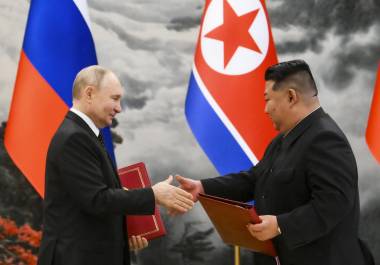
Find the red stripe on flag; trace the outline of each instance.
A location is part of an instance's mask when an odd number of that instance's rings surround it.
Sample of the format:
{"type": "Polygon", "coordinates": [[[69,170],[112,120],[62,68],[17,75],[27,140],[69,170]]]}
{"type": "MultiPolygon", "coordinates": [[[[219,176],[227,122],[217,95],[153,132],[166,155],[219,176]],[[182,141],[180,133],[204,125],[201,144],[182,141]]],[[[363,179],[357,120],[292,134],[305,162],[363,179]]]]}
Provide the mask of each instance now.
{"type": "MultiPolygon", "coordinates": [[[[205,58],[202,52],[201,43],[203,26],[206,13],[212,1],[208,0],[206,3],[205,10],[202,19],[202,27],[198,39],[198,43],[195,55],[195,63],[202,80],[208,89],[210,93],[219,105],[258,159],[261,159],[268,144],[277,133],[274,128],[272,122],[264,111],[265,103],[264,98],[265,82],[264,77],[266,69],[270,66],[278,62],[275,46],[272,35],[269,18],[264,0],[260,0],[267,22],[266,28],[256,28],[258,32],[267,30],[269,38],[268,50],[264,60],[256,69],[248,73],[239,75],[227,75],[219,73],[210,67],[205,58]]],[[[233,34],[225,37],[233,38],[233,34]]]]}
{"type": "Polygon", "coordinates": [[[366,140],[369,147],[373,155],[377,160],[380,164],[380,64],[379,66],[378,73],[373,95],[372,103],[369,115],[368,123],[366,133],[366,140]]]}
{"type": "Polygon", "coordinates": [[[16,165],[27,178],[40,195],[43,196],[44,192],[44,187],[45,169],[47,149],[53,135],[62,121],[69,108],[33,66],[26,54],[22,50],[21,54],[8,122],[6,127],[4,141],[5,146],[10,156],[16,165]]]}

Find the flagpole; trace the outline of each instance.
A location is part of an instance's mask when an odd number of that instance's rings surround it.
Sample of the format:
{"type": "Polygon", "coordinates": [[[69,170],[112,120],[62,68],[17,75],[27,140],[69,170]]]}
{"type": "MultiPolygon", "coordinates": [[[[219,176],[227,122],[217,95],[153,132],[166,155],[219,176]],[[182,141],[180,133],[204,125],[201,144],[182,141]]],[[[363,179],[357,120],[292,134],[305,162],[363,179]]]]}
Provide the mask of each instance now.
{"type": "Polygon", "coordinates": [[[234,264],[236,265],[240,265],[240,247],[238,246],[234,246],[234,262],[235,260],[234,264]]]}

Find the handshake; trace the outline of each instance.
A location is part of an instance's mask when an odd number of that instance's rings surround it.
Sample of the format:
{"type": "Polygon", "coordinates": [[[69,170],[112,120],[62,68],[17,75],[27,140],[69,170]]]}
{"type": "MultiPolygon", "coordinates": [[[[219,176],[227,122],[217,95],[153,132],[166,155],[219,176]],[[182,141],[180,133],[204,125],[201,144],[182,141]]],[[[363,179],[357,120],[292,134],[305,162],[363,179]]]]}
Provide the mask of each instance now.
{"type": "Polygon", "coordinates": [[[176,180],[180,183],[180,187],[176,187],[171,184],[173,180],[173,176],[169,176],[166,180],[158,183],[152,186],[156,202],[161,205],[165,207],[168,211],[170,215],[182,214],[186,212],[192,208],[194,204],[198,199],[199,193],[204,192],[202,185],[200,181],[193,180],[177,175],[176,180]]]}
{"type": "MultiPolygon", "coordinates": [[[[200,193],[204,193],[203,184],[198,180],[194,180],[182,177],[177,175],[176,179],[180,184],[178,188],[172,185],[173,177],[169,176],[166,180],[156,184],[152,187],[155,197],[157,203],[167,208],[169,215],[173,216],[184,213],[191,209],[197,200],[200,193]]],[[[274,215],[260,215],[261,222],[257,224],[247,224],[247,231],[255,238],[262,241],[271,239],[282,233],[277,222],[277,217],[274,215]]],[[[144,238],[144,244],[133,244],[130,240],[130,249],[140,249],[146,247],[148,243],[144,238]]]]}
{"type": "MultiPolygon", "coordinates": [[[[173,180],[173,176],[169,176],[167,179],[152,186],[156,202],[164,207],[168,210],[169,215],[173,215],[172,216],[185,213],[193,207],[198,198],[199,193],[203,192],[203,188],[201,182],[182,177],[177,175],[176,180],[180,183],[180,187],[176,187],[171,184],[173,180]]],[[[129,240],[129,249],[135,251],[140,250],[147,247],[148,243],[147,239],[141,236],[132,236],[129,240]]]]}

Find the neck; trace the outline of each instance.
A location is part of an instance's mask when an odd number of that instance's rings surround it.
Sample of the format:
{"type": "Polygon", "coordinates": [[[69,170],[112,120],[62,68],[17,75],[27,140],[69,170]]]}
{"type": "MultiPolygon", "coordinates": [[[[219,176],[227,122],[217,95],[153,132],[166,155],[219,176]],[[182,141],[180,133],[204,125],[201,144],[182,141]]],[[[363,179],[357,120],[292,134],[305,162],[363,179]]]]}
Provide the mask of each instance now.
{"type": "Polygon", "coordinates": [[[73,101],[73,105],[72,107],[87,115],[88,116],[89,116],[86,110],[87,109],[83,107],[81,103],[80,105],[77,101],[73,101]]]}
{"type": "Polygon", "coordinates": [[[88,108],[82,104],[79,103],[74,101],[73,104],[73,108],[74,108],[79,111],[81,112],[90,118],[93,123],[94,123],[96,127],[100,129],[104,127],[100,126],[99,125],[98,123],[97,125],[96,118],[95,120],[91,112],[88,111],[88,108]]]}

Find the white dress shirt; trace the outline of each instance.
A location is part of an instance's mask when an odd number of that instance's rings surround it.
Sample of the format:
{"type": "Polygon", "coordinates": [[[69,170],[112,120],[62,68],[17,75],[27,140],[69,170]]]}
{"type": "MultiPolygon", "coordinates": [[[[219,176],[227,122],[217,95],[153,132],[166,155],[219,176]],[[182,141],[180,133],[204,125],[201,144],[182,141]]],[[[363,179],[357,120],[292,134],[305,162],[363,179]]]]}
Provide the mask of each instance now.
{"type": "Polygon", "coordinates": [[[76,114],[86,122],[86,123],[91,129],[98,138],[100,132],[99,128],[97,128],[95,124],[91,119],[91,118],[87,116],[87,115],[82,112],[78,110],[73,107],[69,110],[76,114]]]}

